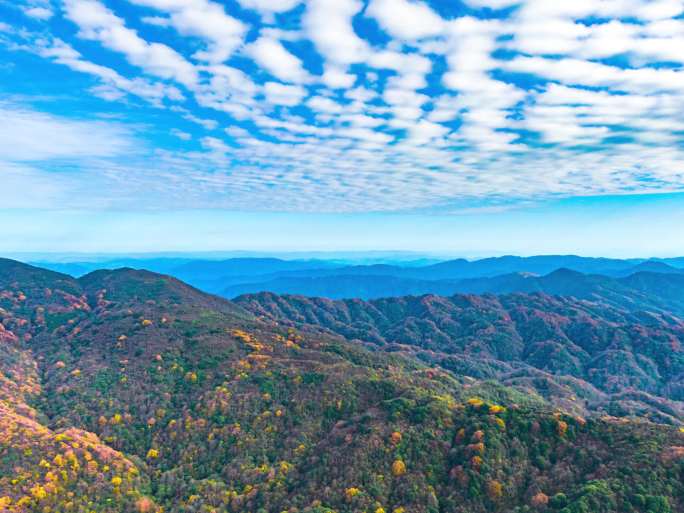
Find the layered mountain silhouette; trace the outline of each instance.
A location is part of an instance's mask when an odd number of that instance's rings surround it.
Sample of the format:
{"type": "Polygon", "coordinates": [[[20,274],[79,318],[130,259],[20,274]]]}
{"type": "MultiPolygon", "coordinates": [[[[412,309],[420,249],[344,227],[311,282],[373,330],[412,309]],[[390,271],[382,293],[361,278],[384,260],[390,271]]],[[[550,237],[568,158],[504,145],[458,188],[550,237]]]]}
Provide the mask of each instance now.
{"type": "Polygon", "coordinates": [[[551,297],[541,294],[405,298],[370,302],[293,298],[264,294],[232,302],[200,291],[172,277],[133,269],[94,272],[78,278],[0,259],[0,510],[11,512],[240,512],[244,511],[486,513],[545,511],[674,512],[684,509],[684,435],[680,430],[681,321],[675,315],[635,311],[585,300],[551,297]]]}
{"type": "Polygon", "coordinates": [[[651,272],[638,272],[617,278],[599,275],[589,275],[567,269],[558,269],[545,276],[517,273],[491,277],[456,280],[429,281],[399,278],[392,276],[360,276],[356,275],[313,278],[280,278],[262,283],[252,283],[236,285],[224,291],[225,297],[237,297],[241,295],[265,291],[281,294],[289,294],[342,299],[347,298],[376,299],[386,297],[433,294],[439,295],[468,294],[482,294],[539,293],[572,297],[636,311],[671,312],[684,316],[684,273],[674,272],[664,274],[651,272]]]}
{"type": "MultiPolygon", "coordinates": [[[[392,296],[469,292],[470,288],[496,293],[497,284],[508,277],[508,289],[512,281],[527,276],[538,277],[550,274],[563,268],[585,274],[619,278],[642,272],[661,274],[684,274],[684,259],[643,260],[635,259],[626,260],[569,256],[514,257],[510,256],[469,261],[463,259],[423,265],[419,262],[404,262],[400,264],[349,265],[339,261],[313,260],[284,260],[273,258],[236,258],[224,260],[178,259],[122,259],[102,262],[48,263],[40,264],[54,270],[78,276],[94,270],[123,267],[142,268],[174,276],[203,290],[230,298],[244,294],[266,291],[287,294],[297,294],[335,298],[358,298],[369,299],[392,296]],[[500,278],[490,283],[469,282],[469,279],[500,278]]],[[[520,286],[526,288],[533,286],[528,283],[520,286]]]]}

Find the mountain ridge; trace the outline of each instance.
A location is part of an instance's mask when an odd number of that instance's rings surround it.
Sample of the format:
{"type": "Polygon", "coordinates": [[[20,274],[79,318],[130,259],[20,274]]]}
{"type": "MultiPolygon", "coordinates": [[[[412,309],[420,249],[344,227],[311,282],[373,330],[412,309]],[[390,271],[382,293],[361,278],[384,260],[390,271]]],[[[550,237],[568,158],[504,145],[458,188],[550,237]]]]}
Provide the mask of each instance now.
{"type": "MultiPolygon", "coordinates": [[[[684,340],[684,321],[677,317],[643,312],[633,312],[594,302],[547,295],[543,293],[475,296],[470,295],[388,298],[369,301],[353,300],[333,300],[263,293],[239,297],[235,301],[255,314],[304,329],[324,329],[348,338],[361,340],[390,350],[394,347],[421,353],[423,358],[447,368],[455,365],[462,373],[466,368],[475,377],[494,377],[506,383],[507,373],[524,368],[532,376],[540,370],[553,380],[560,376],[579,378],[581,387],[596,387],[605,397],[598,395],[593,402],[607,400],[605,408],[621,408],[621,404],[610,404],[611,396],[635,389],[652,395],[648,402],[662,402],[662,410],[653,409],[655,415],[663,414],[663,421],[681,422],[684,418],[684,398],[681,394],[684,359],[682,344],[684,340]],[[494,364],[501,366],[502,372],[487,373],[483,370],[494,364]],[[661,352],[676,358],[657,361],[661,352]],[[673,381],[661,381],[669,373],[673,381]]],[[[643,412],[652,408],[644,405],[643,412]]]]}

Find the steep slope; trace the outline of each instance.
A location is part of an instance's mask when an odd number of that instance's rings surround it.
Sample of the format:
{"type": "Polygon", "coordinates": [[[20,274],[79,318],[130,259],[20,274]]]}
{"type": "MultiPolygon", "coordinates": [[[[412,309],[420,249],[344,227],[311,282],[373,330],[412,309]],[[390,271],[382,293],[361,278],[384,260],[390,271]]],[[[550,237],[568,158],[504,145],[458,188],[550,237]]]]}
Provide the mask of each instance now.
{"type": "Polygon", "coordinates": [[[295,326],[317,330],[323,328],[351,339],[357,339],[378,345],[386,350],[416,353],[422,358],[457,372],[479,378],[495,378],[507,384],[532,388],[563,406],[614,413],[652,414],[661,420],[676,422],[684,420],[684,321],[671,315],[631,312],[602,304],[544,295],[472,296],[439,297],[435,296],[391,298],[365,302],[358,300],[338,301],[266,294],[238,298],[237,303],[259,315],[295,326]]]}
{"type": "Polygon", "coordinates": [[[21,284],[14,277],[34,269],[21,268],[1,275],[4,332],[0,368],[9,383],[0,421],[0,510],[12,512],[180,512],[300,511],[310,513],[371,511],[485,513],[559,511],[564,513],[682,511],[684,435],[672,427],[614,419],[582,418],[551,410],[542,398],[426,365],[408,356],[371,350],[332,334],[302,332],[269,319],[258,319],[238,305],[200,292],[172,278],[134,270],[93,273],[77,281],[41,272],[21,284]],[[27,381],[15,368],[33,376],[27,381]]]}
{"type": "Polygon", "coordinates": [[[0,511],[37,511],[59,507],[75,511],[85,511],[95,503],[118,504],[131,511],[145,502],[143,491],[150,484],[135,462],[103,443],[96,435],[74,426],[56,430],[49,427],[46,415],[36,407],[45,393],[42,376],[42,355],[36,355],[35,341],[48,337],[58,339],[91,310],[78,282],[70,277],[7,260],[0,260],[0,511]]]}
{"type": "Polygon", "coordinates": [[[665,274],[640,272],[621,279],[621,282],[639,293],[657,298],[666,306],[676,312],[684,312],[684,274],[665,274]]]}

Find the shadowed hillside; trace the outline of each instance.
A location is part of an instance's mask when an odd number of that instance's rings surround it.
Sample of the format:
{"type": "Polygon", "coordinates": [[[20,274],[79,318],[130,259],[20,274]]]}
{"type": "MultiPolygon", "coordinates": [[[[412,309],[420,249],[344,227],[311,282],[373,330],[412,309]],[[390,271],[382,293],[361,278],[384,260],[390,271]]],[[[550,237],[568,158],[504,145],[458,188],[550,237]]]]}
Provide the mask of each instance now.
{"type": "Polygon", "coordinates": [[[366,302],[358,300],[335,301],[294,296],[279,296],[266,293],[238,298],[237,303],[257,314],[289,325],[330,332],[376,345],[387,351],[399,351],[417,355],[425,361],[480,379],[491,378],[525,389],[529,388],[567,408],[618,414],[653,415],[661,421],[678,422],[684,419],[684,321],[672,315],[629,311],[599,303],[539,294],[517,294],[498,296],[434,296],[391,298],[366,302]]]}

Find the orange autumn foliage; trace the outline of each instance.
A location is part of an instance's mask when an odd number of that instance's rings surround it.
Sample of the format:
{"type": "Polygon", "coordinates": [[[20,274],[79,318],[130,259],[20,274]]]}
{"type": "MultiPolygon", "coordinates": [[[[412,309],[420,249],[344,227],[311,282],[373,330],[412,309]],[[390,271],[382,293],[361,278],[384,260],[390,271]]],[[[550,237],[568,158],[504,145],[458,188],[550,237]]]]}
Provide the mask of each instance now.
{"type": "Polygon", "coordinates": [[[503,486],[499,481],[495,480],[490,480],[487,484],[487,493],[490,499],[495,501],[500,499],[503,495],[503,486]]]}
{"type": "Polygon", "coordinates": [[[149,513],[153,512],[156,508],[155,503],[150,499],[146,497],[142,497],[137,500],[135,506],[138,513],[149,513]]]}
{"type": "Polygon", "coordinates": [[[405,463],[401,460],[395,460],[393,464],[392,465],[392,474],[396,477],[403,476],[406,472],[406,467],[405,463]]]}

